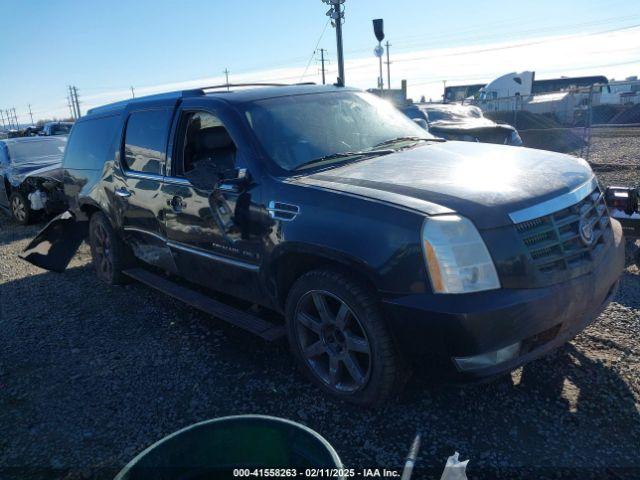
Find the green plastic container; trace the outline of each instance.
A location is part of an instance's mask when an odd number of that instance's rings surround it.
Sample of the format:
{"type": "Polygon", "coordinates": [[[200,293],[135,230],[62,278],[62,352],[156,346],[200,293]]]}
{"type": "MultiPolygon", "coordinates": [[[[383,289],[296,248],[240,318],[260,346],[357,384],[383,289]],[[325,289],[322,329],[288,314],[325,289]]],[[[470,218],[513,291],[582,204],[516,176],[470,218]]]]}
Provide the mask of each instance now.
{"type": "Polygon", "coordinates": [[[332,446],[316,432],[298,423],[274,417],[255,415],[245,415],[219,418],[198,423],[171,434],[148,448],[137,456],[116,476],[114,480],[198,480],[243,478],[238,475],[234,476],[234,469],[242,469],[244,478],[256,478],[246,475],[247,469],[251,471],[268,468],[296,468],[299,473],[307,468],[342,469],[342,463],[332,446]]]}

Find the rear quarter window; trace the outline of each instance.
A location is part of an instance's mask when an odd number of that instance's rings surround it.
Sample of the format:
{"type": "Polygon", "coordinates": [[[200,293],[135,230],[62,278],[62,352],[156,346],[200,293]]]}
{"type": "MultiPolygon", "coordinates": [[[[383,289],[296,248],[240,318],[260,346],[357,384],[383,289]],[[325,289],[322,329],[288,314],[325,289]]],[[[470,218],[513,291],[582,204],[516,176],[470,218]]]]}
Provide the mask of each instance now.
{"type": "Polygon", "coordinates": [[[106,117],[87,119],[76,122],[71,132],[66,149],[63,164],[65,168],[81,170],[102,170],[103,166],[109,155],[120,120],[119,114],[106,117]]]}

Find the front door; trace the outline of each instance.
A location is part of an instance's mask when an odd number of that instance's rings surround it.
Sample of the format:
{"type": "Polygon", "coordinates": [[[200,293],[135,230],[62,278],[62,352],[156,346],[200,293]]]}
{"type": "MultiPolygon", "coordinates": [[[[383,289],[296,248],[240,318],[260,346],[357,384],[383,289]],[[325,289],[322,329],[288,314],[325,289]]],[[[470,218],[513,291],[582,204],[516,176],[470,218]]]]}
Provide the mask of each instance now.
{"type": "Polygon", "coordinates": [[[239,188],[224,188],[224,179],[235,178],[247,167],[245,160],[248,153],[239,146],[242,142],[234,141],[229,130],[215,111],[207,111],[184,107],[176,121],[173,155],[170,174],[165,178],[164,197],[168,198],[165,219],[168,242],[181,275],[194,282],[234,296],[258,303],[264,300],[258,279],[265,235],[251,231],[246,222],[240,221],[240,217],[249,218],[248,212],[252,206],[259,205],[260,193],[258,186],[248,184],[239,188]]]}

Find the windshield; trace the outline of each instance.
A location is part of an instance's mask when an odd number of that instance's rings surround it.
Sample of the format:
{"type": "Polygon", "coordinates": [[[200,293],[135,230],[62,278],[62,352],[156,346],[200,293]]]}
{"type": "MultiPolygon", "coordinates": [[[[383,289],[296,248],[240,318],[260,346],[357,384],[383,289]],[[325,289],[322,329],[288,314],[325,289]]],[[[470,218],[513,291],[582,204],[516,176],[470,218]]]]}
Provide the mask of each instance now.
{"type": "Polygon", "coordinates": [[[10,158],[13,163],[23,163],[30,162],[42,157],[53,156],[61,156],[66,145],[66,141],[62,139],[45,139],[41,140],[36,140],[12,143],[7,145],[10,158]]]}
{"type": "MultiPolygon", "coordinates": [[[[355,92],[338,92],[290,96],[267,99],[253,102],[246,107],[245,114],[258,139],[270,157],[283,169],[291,171],[316,159],[338,154],[373,150],[382,143],[401,137],[415,137],[419,139],[430,139],[434,138],[387,102],[367,93],[355,92]]],[[[335,158],[333,162],[340,162],[341,158],[335,158]]]]}
{"type": "Polygon", "coordinates": [[[72,125],[70,124],[56,124],[51,126],[51,135],[66,135],[70,133],[72,125]]]}

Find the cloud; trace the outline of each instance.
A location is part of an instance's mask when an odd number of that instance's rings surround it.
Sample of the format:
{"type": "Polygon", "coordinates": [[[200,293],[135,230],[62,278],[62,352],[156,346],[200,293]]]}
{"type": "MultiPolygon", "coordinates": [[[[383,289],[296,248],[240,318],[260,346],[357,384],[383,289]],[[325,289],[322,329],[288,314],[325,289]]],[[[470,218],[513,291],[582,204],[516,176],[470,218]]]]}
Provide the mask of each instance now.
{"type": "MultiPolygon", "coordinates": [[[[640,47],[639,26],[602,32],[540,37],[526,40],[457,47],[442,47],[397,54],[392,51],[392,87],[399,87],[400,79],[407,79],[409,96],[417,98],[423,95],[436,100],[441,98],[444,80],[448,85],[471,83],[487,83],[500,75],[514,71],[535,70],[537,78],[599,74],[618,79],[638,72],[640,47]]],[[[310,68],[303,78],[304,66],[294,67],[252,71],[239,74],[231,73],[230,82],[235,83],[264,82],[293,83],[303,81],[321,81],[316,68],[310,68]]],[[[345,68],[348,85],[365,89],[376,86],[379,69],[378,62],[372,53],[369,57],[347,58],[345,68]]],[[[226,80],[222,75],[157,85],[135,87],[136,96],[148,95],[163,92],[223,84],[226,80]]],[[[127,88],[81,96],[82,110],[129,98],[132,92],[127,88]]],[[[330,66],[327,75],[328,82],[337,78],[337,67],[335,63],[330,66]]],[[[61,117],[68,115],[68,109],[52,109],[49,116],[61,117]]]]}

